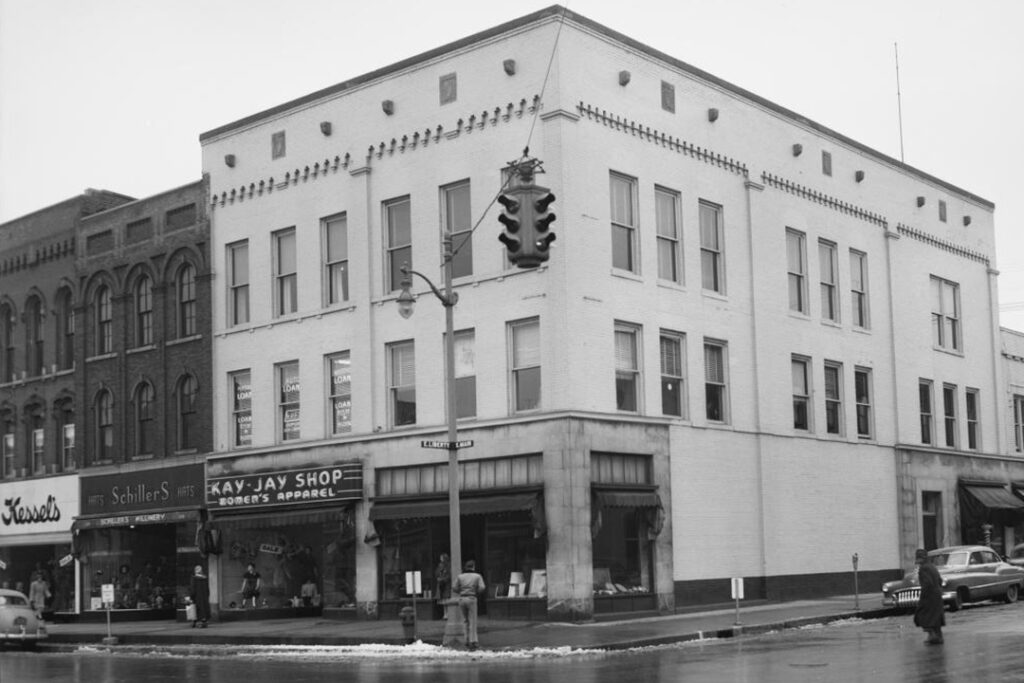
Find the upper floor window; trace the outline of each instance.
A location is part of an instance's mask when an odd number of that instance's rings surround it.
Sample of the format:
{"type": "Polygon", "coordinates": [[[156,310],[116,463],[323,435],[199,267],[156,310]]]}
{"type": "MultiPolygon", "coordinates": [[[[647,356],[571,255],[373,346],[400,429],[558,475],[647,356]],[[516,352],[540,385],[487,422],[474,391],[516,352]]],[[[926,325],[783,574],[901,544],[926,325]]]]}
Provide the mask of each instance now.
{"type": "Polygon", "coordinates": [[[476,383],[475,360],[475,330],[456,331],[454,338],[456,413],[457,418],[470,418],[476,416],[476,383]]]}
{"type": "Polygon", "coordinates": [[[788,278],[789,306],[790,310],[804,314],[808,314],[806,272],[806,250],[804,233],[787,228],[786,235],[788,278]]]}
{"type": "Polygon", "coordinates": [[[198,411],[199,389],[198,383],[193,375],[188,374],[181,377],[177,384],[178,450],[190,450],[197,448],[198,426],[198,411]]]}
{"type": "Polygon", "coordinates": [[[1024,452],[1024,396],[1020,395],[1013,395],[1013,402],[1014,438],[1016,452],[1024,452]]]}
{"type": "Polygon", "coordinates": [[[411,238],[411,203],[409,197],[405,197],[389,201],[384,203],[384,217],[386,233],[387,287],[388,292],[399,291],[402,286],[403,275],[401,271],[404,264],[413,269],[411,238]]]}
{"type": "Polygon", "coordinates": [[[30,424],[30,436],[31,454],[28,471],[32,474],[41,474],[45,472],[45,421],[42,407],[40,406],[32,412],[29,418],[30,424]]]}
{"type": "Polygon", "coordinates": [[[296,234],[294,228],[278,231],[273,234],[273,255],[274,299],[274,312],[275,316],[287,315],[296,312],[298,308],[297,297],[297,267],[296,234]]]}
{"type": "Polygon", "coordinates": [[[457,278],[473,274],[473,267],[472,222],[470,200],[470,183],[468,181],[441,188],[443,213],[444,237],[451,240],[452,258],[452,277],[457,278]]]}
{"type": "Polygon", "coordinates": [[[68,287],[62,287],[57,294],[56,302],[57,364],[58,370],[67,370],[74,367],[74,355],[75,319],[74,304],[71,291],[68,287]]]}
{"type": "Polygon", "coordinates": [[[955,351],[962,351],[959,284],[935,276],[931,276],[932,319],[933,343],[938,348],[955,351]]]}
{"type": "Polygon", "coordinates": [[[947,222],[947,206],[945,200],[938,200],[938,208],[939,220],[942,222],[947,222]]]}
{"type": "Polygon", "coordinates": [[[325,289],[325,303],[329,306],[349,301],[349,266],[347,216],[342,214],[322,220],[323,242],[323,261],[325,289]]]}
{"type": "Polygon", "coordinates": [[[873,393],[871,369],[857,367],[854,372],[857,427],[857,433],[859,438],[873,438],[873,393]]]}
{"type": "Polygon", "coordinates": [[[809,370],[810,362],[808,358],[794,356],[791,361],[793,416],[793,429],[804,431],[810,431],[811,427],[810,416],[810,391],[809,370]]]}
{"type": "Polygon", "coordinates": [[[722,232],[722,210],[720,206],[701,201],[699,205],[702,278],[702,285],[703,289],[721,294],[725,294],[724,251],[724,240],[722,232]]]}
{"type": "Polygon", "coordinates": [[[980,438],[979,391],[978,389],[967,388],[965,394],[965,414],[967,430],[967,448],[971,450],[975,450],[979,449],[980,438]]]}
{"type": "Polygon", "coordinates": [[[135,313],[135,340],[137,346],[145,346],[153,343],[153,309],[152,282],[148,276],[142,276],[137,281],[134,293],[135,313]]]}
{"type": "Polygon", "coordinates": [[[661,104],[663,110],[674,113],[676,109],[675,98],[675,86],[665,81],[661,81],[661,104]]]}
{"type": "Polygon", "coordinates": [[[13,414],[8,413],[0,415],[0,464],[2,464],[2,476],[6,479],[12,478],[16,476],[15,462],[15,426],[13,414]]]}
{"type": "Polygon", "coordinates": [[[329,416],[330,434],[335,435],[351,433],[352,427],[351,359],[349,351],[328,356],[327,361],[329,377],[329,416]]]}
{"type": "Polygon", "coordinates": [[[638,327],[621,323],[617,323],[614,330],[615,351],[616,409],[622,411],[639,412],[640,390],[639,331],[638,327]]]}
{"type": "Polygon", "coordinates": [[[152,385],[147,382],[140,385],[136,391],[135,404],[136,426],[136,434],[135,455],[152,455],[155,442],[155,395],[152,385]]]}
{"type": "Polygon", "coordinates": [[[231,392],[232,410],[232,447],[238,447],[252,446],[251,374],[249,370],[245,370],[232,373],[229,378],[229,388],[231,392]]]}
{"type": "Polygon", "coordinates": [[[826,432],[830,434],[841,435],[843,431],[843,410],[842,406],[843,384],[842,364],[834,362],[826,361],[824,365],[824,377],[826,432]]]}
{"type": "Polygon", "coordinates": [[[610,177],[612,247],[612,267],[631,272],[638,272],[636,253],[637,240],[636,233],[636,179],[613,173],[610,177]]]}
{"type": "Polygon", "coordinates": [[[96,340],[96,355],[113,352],[113,333],[111,291],[106,285],[99,287],[95,295],[94,305],[96,340]]]}
{"type": "Polygon", "coordinates": [[[933,381],[921,379],[919,385],[920,438],[923,444],[929,445],[934,443],[934,419],[933,396],[933,381]]]}
{"type": "Polygon", "coordinates": [[[662,331],[660,338],[661,389],[662,401],[662,414],[680,417],[687,417],[686,404],[685,361],[684,335],[676,333],[662,331]]]}
{"type": "Polygon", "coordinates": [[[850,274],[852,323],[854,327],[865,329],[870,327],[868,296],[867,255],[862,252],[850,249],[850,274]]]}
{"type": "Polygon", "coordinates": [[[301,385],[298,360],[276,365],[277,383],[278,432],[280,441],[284,442],[298,440],[301,435],[301,385]]]}
{"type": "Polygon", "coordinates": [[[826,151],[822,151],[821,155],[822,169],[822,173],[827,176],[832,176],[832,156],[830,152],[826,151]]]}
{"type": "Polygon", "coordinates": [[[284,157],[286,154],[286,135],[285,131],[279,131],[272,134],[271,138],[272,154],[272,159],[276,159],[284,157]]]}
{"type": "Polygon", "coordinates": [[[451,73],[440,76],[439,81],[439,100],[441,105],[447,104],[456,101],[457,97],[457,73],[451,73]]]}
{"type": "Polygon", "coordinates": [[[60,466],[65,471],[77,469],[75,434],[75,414],[72,401],[68,400],[60,404],[57,415],[58,423],[58,431],[61,441],[60,466]]]}
{"type": "Polygon", "coordinates": [[[95,405],[95,461],[104,462],[111,461],[113,457],[114,439],[113,410],[113,396],[109,390],[102,390],[97,397],[95,405]]]}
{"type": "Polygon", "coordinates": [[[12,307],[3,303],[0,307],[0,382],[10,382],[15,380],[15,369],[14,360],[15,356],[14,339],[14,329],[15,319],[12,307]]]}
{"type": "Polygon", "coordinates": [[[837,249],[836,244],[825,240],[820,240],[819,247],[820,288],[822,317],[827,320],[834,322],[839,322],[838,279],[837,249]]]}
{"type": "Polygon", "coordinates": [[[250,319],[249,276],[248,240],[244,240],[227,246],[228,285],[229,293],[228,307],[229,325],[233,326],[248,323],[250,319]]]}
{"type": "Polygon", "coordinates": [[[514,412],[533,410],[540,408],[541,396],[541,376],[540,331],[539,320],[537,318],[509,323],[510,359],[511,378],[510,383],[512,394],[511,399],[514,412]]]}
{"type": "Polygon", "coordinates": [[[197,323],[196,318],[197,310],[196,277],[195,268],[189,263],[180,268],[176,283],[177,305],[177,325],[179,337],[188,337],[197,334],[197,323]]]}
{"type": "Polygon", "coordinates": [[[951,448],[956,448],[958,443],[957,388],[955,385],[947,384],[943,386],[943,409],[945,446],[951,448]]]}
{"type": "Polygon", "coordinates": [[[387,350],[389,363],[388,368],[388,384],[389,402],[392,426],[399,426],[412,425],[416,423],[416,372],[414,343],[410,341],[388,344],[387,350]]]}
{"type": "Polygon", "coordinates": [[[27,371],[30,376],[38,376],[42,374],[44,366],[44,309],[39,296],[33,296],[27,302],[25,311],[26,321],[26,351],[27,371]]]}
{"type": "Polygon", "coordinates": [[[680,198],[678,193],[661,187],[655,187],[655,207],[657,231],[658,276],[660,279],[678,283],[682,281],[682,275],[680,267],[681,260],[680,219],[680,198]]]}
{"type": "Polygon", "coordinates": [[[704,345],[705,389],[705,397],[706,419],[713,422],[728,422],[727,346],[724,342],[705,340],[704,345]]]}

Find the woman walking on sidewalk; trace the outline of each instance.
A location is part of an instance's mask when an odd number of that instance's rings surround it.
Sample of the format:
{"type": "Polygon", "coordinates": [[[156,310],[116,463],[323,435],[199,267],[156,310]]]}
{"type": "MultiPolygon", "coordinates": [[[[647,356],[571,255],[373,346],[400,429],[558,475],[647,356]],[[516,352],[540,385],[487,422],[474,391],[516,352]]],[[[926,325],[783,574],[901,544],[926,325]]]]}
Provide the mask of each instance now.
{"type": "Polygon", "coordinates": [[[940,644],[944,642],[941,629],[945,624],[944,614],[945,608],[942,597],[942,579],[925,550],[917,549],[915,556],[915,561],[918,565],[918,580],[921,588],[919,602],[914,617],[914,623],[928,633],[927,644],[940,644]]]}
{"type": "Polygon", "coordinates": [[[190,581],[190,596],[196,608],[196,617],[192,625],[194,629],[198,623],[200,628],[206,628],[210,615],[210,597],[208,577],[204,573],[201,565],[196,565],[190,581]]]}

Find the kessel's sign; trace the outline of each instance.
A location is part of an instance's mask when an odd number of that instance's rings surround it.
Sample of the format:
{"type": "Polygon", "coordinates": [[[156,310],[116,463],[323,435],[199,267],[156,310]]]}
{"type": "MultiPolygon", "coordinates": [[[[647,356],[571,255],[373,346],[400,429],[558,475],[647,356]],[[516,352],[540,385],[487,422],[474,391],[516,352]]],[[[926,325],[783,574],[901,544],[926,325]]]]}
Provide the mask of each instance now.
{"type": "Polygon", "coordinates": [[[251,474],[237,474],[208,478],[206,488],[206,500],[208,508],[214,509],[274,507],[299,503],[326,503],[362,499],[362,463],[348,463],[340,465],[251,474]]]}

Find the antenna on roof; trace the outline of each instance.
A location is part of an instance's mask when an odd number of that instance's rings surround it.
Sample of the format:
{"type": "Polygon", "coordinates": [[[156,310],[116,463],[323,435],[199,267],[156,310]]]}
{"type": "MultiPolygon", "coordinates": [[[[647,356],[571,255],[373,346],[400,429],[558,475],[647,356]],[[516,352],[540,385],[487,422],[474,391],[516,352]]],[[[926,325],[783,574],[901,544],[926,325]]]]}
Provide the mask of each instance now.
{"type": "Polygon", "coordinates": [[[901,97],[899,73],[898,44],[894,42],[895,60],[895,65],[897,92],[898,119],[900,146],[900,161],[904,163],[904,142],[903,135],[902,114],[901,97]]]}

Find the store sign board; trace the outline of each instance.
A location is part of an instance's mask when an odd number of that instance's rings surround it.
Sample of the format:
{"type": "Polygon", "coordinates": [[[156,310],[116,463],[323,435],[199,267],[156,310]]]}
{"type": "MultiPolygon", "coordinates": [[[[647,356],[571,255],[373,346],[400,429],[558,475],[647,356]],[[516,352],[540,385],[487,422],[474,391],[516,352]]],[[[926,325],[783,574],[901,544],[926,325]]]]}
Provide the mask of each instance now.
{"type": "Polygon", "coordinates": [[[361,463],[347,463],[341,465],[296,469],[271,472],[238,474],[208,478],[206,492],[206,504],[211,509],[243,508],[247,509],[299,504],[326,503],[362,499],[362,467],[361,463]]]}
{"type": "Polygon", "coordinates": [[[117,474],[81,478],[81,489],[82,515],[122,514],[169,508],[200,507],[203,503],[204,464],[198,463],[141,471],[121,472],[117,474]]]}
{"type": "Polygon", "coordinates": [[[73,519],[79,512],[79,502],[78,477],[74,475],[22,480],[16,482],[0,484],[0,536],[49,533],[69,531],[73,519]]]}

